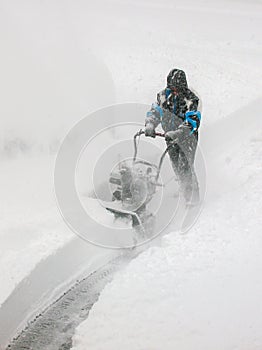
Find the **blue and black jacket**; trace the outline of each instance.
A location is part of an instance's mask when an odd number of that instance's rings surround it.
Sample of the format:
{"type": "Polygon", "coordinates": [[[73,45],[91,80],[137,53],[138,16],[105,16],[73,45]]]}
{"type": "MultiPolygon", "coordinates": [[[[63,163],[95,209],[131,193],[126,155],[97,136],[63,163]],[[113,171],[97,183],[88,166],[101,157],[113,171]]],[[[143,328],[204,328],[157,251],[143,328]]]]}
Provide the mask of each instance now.
{"type": "Polygon", "coordinates": [[[170,131],[174,131],[178,129],[183,129],[183,133],[193,134],[198,138],[198,129],[200,125],[201,115],[198,109],[199,98],[193,93],[190,89],[186,88],[181,91],[175,96],[168,87],[157,94],[157,102],[153,103],[151,108],[146,117],[145,124],[151,123],[155,128],[161,123],[162,128],[165,132],[170,131]]]}

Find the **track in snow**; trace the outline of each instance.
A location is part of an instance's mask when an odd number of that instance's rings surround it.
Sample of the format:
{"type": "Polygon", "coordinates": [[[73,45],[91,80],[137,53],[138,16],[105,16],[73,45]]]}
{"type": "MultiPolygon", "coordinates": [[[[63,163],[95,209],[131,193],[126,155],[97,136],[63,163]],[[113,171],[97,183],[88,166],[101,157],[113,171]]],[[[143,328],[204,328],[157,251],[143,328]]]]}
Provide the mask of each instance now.
{"type": "Polygon", "coordinates": [[[34,319],[19,336],[15,338],[7,348],[9,350],[69,350],[72,346],[72,336],[74,335],[75,329],[83,320],[87,318],[89,312],[93,305],[97,300],[100,293],[106,284],[112,280],[114,273],[127,264],[138,253],[131,252],[115,259],[86,278],[79,282],[55,302],[51,305],[41,314],[34,319]]]}

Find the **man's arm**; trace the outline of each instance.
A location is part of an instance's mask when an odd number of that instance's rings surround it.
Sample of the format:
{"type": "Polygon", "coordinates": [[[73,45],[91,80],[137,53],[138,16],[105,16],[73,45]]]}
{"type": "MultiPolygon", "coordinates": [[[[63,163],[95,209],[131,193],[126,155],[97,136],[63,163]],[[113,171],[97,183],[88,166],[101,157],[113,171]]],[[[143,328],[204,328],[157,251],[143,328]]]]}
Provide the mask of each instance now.
{"type": "Polygon", "coordinates": [[[197,132],[199,127],[200,127],[201,115],[200,111],[197,110],[199,101],[199,99],[192,91],[188,89],[186,97],[189,102],[188,107],[188,111],[183,115],[184,117],[184,122],[179,126],[177,130],[173,131],[170,131],[166,133],[166,140],[169,141],[173,141],[178,144],[181,143],[188,137],[194,133],[197,132]]]}
{"type": "Polygon", "coordinates": [[[151,108],[147,113],[145,121],[145,125],[147,125],[149,123],[153,124],[155,129],[158,126],[161,121],[161,119],[163,115],[163,110],[160,106],[159,102],[156,102],[152,104],[151,108]]]}
{"type": "Polygon", "coordinates": [[[189,107],[188,105],[188,110],[185,114],[185,118],[184,123],[185,124],[191,127],[192,131],[190,132],[192,133],[198,130],[199,126],[200,128],[201,115],[200,111],[198,111],[199,98],[189,89],[188,88],[187,94],[187,98],[190,102],[189,107]]]}
{"type": "Polygon", "coordinates": [[[153,103],[151,107],[150,111],[148,111],[146,116],[145,123],[145,135],[148,136],[155,137],[155,129],[159,124],[161,121],[163,114],[163,110],[161,106],[160,105],[160,98],[158,93],[157,98],[157,100],[158,102],[153,103]]]}
{"type": "Polygon", "coordinates": [[[197,111],[198,109],[199,99],[192,91],[188,89],[187,96],[187,98],[190,102],[188,109],[190,111],[197,111]]]}

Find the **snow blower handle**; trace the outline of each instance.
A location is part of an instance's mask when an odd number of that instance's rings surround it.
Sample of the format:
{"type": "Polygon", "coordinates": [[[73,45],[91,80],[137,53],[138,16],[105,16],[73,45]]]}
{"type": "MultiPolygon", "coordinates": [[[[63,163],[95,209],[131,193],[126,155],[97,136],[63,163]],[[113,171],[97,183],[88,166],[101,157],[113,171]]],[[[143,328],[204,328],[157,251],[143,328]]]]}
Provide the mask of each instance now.
{"type": "MultiPolygon", "coordinates": [[[[145,132],[145,131],[141,129],[141,130],[138,131],[134,136],[135,140],[136,138],[137,137],[141,135],[146,133],[145,132]]],[[[165,137],[165,133],[156,132],[155,135],[155,136],[164,137],[165,137]]]]}
{"type": "MultiPolygon", "coordinates": [[[[159,177],[161,168],[162,168],[163,161],[170,148],[177,142],[174,141],[169,143],[162,155],[159,162],[158,167],[156,178],[156,184],[158,181],[159,177]]],[[[134,135],[134,153],[133,162],[137,161],[136,160],[137,154],[137,143],[136,138],[142,136],[140,135],[145,134],[145,131],[141,129],[134,135]]],[[[156,132],[155,135],[161,137],[165,137],[165,133],[156,132]]]]}
{"type": "Polygon", "coordinates": [[[165,137],[165,134],[164,133],[156,132],[155,135],[161,137],[165,137]]]}
{"type": "MultiPolygon", "coordinates": [[[[139,137],[143,134],[145,134],[145,131],[141,129],[134,135],[134,151],[133,162],[137,161],[136,160],[137,154],[137,140],[136,142],[137,137],[139,137]]],[[[165,134],[164,133],[156,132],[155,135],[161,137],[165,137],[165,134]]]]}

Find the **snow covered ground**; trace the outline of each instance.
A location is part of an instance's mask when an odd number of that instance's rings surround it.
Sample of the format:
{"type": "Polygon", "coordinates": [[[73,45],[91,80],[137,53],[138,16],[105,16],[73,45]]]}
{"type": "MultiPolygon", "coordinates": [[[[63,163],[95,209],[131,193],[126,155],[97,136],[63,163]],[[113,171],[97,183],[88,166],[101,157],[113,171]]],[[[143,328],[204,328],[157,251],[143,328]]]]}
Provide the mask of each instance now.
{"type": "Polygon", "coordinates": [[[215,122],[223,121],[234,112],[236,134],[245,135],[240,139],[232,138],[232,142],[221,137],[221,147],[208,157],[208,191],[201,218],[187,235],[171,233],[162,240],[162,246],[149,249],[136,259],[107,286],[90,313],[88,320],[79,327],[74,338],[74,349],[172,349],[220,349],[256,350],[262,348],[260,295],[262,291],[260,247],[261,243],[259,215],[261,211],[261,137],[257,125],[249,126],[247,135],[238,128],[237,113],[243,118],[243,108],[249,104],[258,104],[262,86],[261,59],[261,1],[224,0],[219,2],[212,0],[187,1],[125,0],[64,2],[58,0],[51,2],[4,0],[1,4],[1,89],[0,176],[1,203],[0,214],[0,304],[4,302],[20,281],[32,271],[37,263],[75,237],[62,220],[56,206],[53,190],[53,170],[56,150],[61,140],[75,123],[92,111],[112,103],[134,102],[150,104],[154,101],[156,93],[163,88],[167,72],[176,65],[186,70],[190,84],[201,96],[203,107],[202,137],[204,150],[209,151],[204,132],[215,122]]]}
{"type": "Polygon", "coordinates": [[[1,195],[0,242],[1,289],[0,298],[0,305],[5,300],[15,287],[25,276],[29,274],[38,262],[54,252],[63,244],[69,241],[73,235],[60,218],[55,202],[52,186],[53,186],[52,175],[54,156],[26,157],[21,156],[17,158],[9,160],[6,159],[1,161],[1,171],[0,180],[1,195]]]}
{"type": "Polygon", "coordinates": [[[76,237],[65,224],[58,210],[55,199],[53,177],[56,153],[59,145],[73,125],[84,116],[92,111],[114,102],[114,88],[107,67],[88,51],[77,46],[63,9],[63,2],[57,1],[52,3],[38,4],[29,0],[24,2],[3,0],[1,4],[0,36],[2,41],[0,70],[1,74],[0,90],[2,95],[0,108],[1,120],[0,143],[0,191],[1,195],[0,216],[0,305],[4,302],[21,280],[27,276],[41,260],[56,252],[57,249],[76,237]],[[101,100],[95,80],[104,78],[103,85],[108,94],[101,100]]]}
{"type": "Polygon", "coordinates": [[[163,238],[161,247],[150,248],[136,259],[106,287],[84,323],[78,327],[74,340],[74,350],[95,349],[116,349],[120,348],[131,349],[211,349],[223,350],[242,349],[261,349],[262,343],[261,327],[262,323],[262,311],[260,299],[262,290],[261,223],[262,194],[261,189],[261,149],[262,135],[260,131],[218,158],[217,168],[223,167],[223,171],[214,178],[220,182],[219,193],[211,190],[204,205],[203,211],[196,225],[185,235],[171,233],[163,238]]]}
{"type": "MultiPolygon", "coordinates": [[[[111,69],[119,87],[116,91],[125,99],[129,99],[131,93],[138,101],[143,90],[145,100],[149,103],[152,95],[165,84],[162,74],[175,64],[184,67],[188,73],[190,82],[200,94],[203,104],[204,125],[202,139],[209,130],[208,126],[216,121],[222,120],[225,129],[216,140],[221,143],[210,149],[208,143],[202,142],[206,153],[208,190],[202,213],[196,225],[185,235],[171,232],[163,238],[161,247],[150,248],[133,261],[104,289],[85,322],[77,328],[73,343],[73,350],[98,349],[180,349],[257,350],[262,348],[262,312],[260,298],[262,290],[261,227],[261,147],[262,137],[259,116],[259,102],[256,98],[261,96],[261,71],[258,64],[261,59],[261,3],[236,1],[220,2],[201,1],[196,4],[189,1],[181,3],[175,2],[145,2],[119,5],[123,11],[129,9],[129,20],[125,22],[116,10],[119,19],[115,27],[122,25],[128,38],[119,45],[110,41],[115,50],[106,50],[106,44],[100,47],[109,63],[118,60],[118,65],[111,69]],[[249,104],[258,104],[253,112],[258,116],[250,127],[247,110],[241,109],[249,104]],[[226,118],[230,117],[231,112],[234,119],[230,120],[231,138],[227,128],[226,118]],[[121,70],[133,73],[135,67],[131,85],[129,74],[120,74],[121,70]],[[247,124],[245,134],[245,124],[238,122],[238,117],[247,124]],[[139,71],[140,77],[133,79],[139,71]]],[[[208,139],[212,142],[212,135],[208,135],[208,139]]],[[[111,17],[107,18],[111,25],[111,17]]],[[[114,9],[111,14],[114,19],[114,9]]]]}

